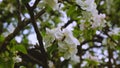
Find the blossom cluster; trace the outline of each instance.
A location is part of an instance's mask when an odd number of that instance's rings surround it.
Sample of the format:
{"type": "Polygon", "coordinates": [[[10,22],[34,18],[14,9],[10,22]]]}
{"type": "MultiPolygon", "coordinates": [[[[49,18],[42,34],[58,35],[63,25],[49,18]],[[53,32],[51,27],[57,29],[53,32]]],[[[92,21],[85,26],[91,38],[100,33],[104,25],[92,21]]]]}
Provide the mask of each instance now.
{"type": "Polygon", "coordinates": [[[19,57],[21,56],[17,56],[13,57],[14,62],[17,63],[22,62],[22,58],[19,57]]]}
{"type": "MultiPolygon", "coordinates": [[[[105,17],[107,16],[105,14],[102,14],[102,13],[99,14],[97,9],[97,6],[94,0],[76,0],[76,3],[81,7],[81,9],[86,11],[83,11],[83,17],[85,17],[86,16],[86,18],[89,18],[89,19],[87,19],[86,21],[90,22],[90,24],[92,25],[92,28],[94,28],[99,26],[104,26],[105,23],[106,21],[105,21],[105,17]],[[89,16],[89,17],[88,17],[89,16]]],[[[43,0],[44,1],[44,3],[48,4],[53,10],[56,10],[60,8],[58,7],[58,0],[52,0],[50,1],[50,0],[43,0]]],[[[83,26],[83,23],[79,24],[83,26]]],[[[84,19],[85,20],[85,19],[84,19]]]]}
{"type": "MultiPolygon", "coordinates": [[[[104,18],[105,18],[105,14],[102,14],[102,13],[98,14],[98,10],[96,8],[97,8],[97,6],[96,3],[94,2],[94,0],[76,0],[76,2],[80,6],[82,10],[85,10],[84,12],[86,13],[83,13],[83,16],[87,16],[87,18],[89,18],[89,20],[88,21],[91,23],[92,26],[92,28],[94,28],[99,26],[103,26],[105,22],[104,18]],[[89,16],[89,17],[88,16],[89,16]]],[[[84,25],[82,24],[82,25],[84,25]]]]}
{"type": "Polygon", "coordinates": [[[47,38],[45,41],[45,44],[47,44],[46,47],[52,46],[49,44],[53,42],[54,42],[55,39],[58,43],[58,49],[60,53],[62,53],[64,58],[67,59],[71,59],[73,62],[73,59],[77,59],[77,62],[79,62],[79,58],[80,57],[76,56],[77,50],[77,45],[80,45],[79,41],[73,36],[72,30],[70,30],[67,28],[62,29],[59,27],[51,29],[46,28],[47,38]]]}
{"type": "MultiPolygon", "coordinates": [[[[46,49],[51,46],[53,46],[54,41],[57,41],[58,49],[59,52],[63,54],[61,57],[64,57],[65,59],[69,59],[73,62],[75,63],[79,62],[79,57],[76,55],[77,51],[77,46],[81,44],[79,42],[73,35],[72,30],[71,30],[68,28],[63,28],[60,26],[57,27],[52,29],[46,28],[46,34],[47,34],[45,38],[44,39],[45,45],[45,49],[46,49]]],[[[79,19],[81,20],[80,23],[80,28],[84,29],[86,25],[85,22],[87,22],[91,25],[93,25],[90,27],[95,28],[101,26],[103,26],[105,23],[105,16],[106,18],[105,14],[100,13],[100,14],[98,13],[97,6],[94,0],[76,0],[76,3],[81,7],[81,9],[85,11],[82,11],[82,14],[84,16],[79,16],[83,19],[79,19]]],[[[48,6],[50,6],[53,10],[57,10],[58,8],[58,0],[44,0],[44,3],[48,4],[48,6]]]]}

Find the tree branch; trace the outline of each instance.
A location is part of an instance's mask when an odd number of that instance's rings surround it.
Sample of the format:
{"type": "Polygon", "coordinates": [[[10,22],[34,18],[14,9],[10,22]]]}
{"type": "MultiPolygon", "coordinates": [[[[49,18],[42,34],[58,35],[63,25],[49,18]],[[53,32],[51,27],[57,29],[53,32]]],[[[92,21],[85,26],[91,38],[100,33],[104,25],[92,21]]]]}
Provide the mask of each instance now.
{"type": "Polygon", "coordinates": [[[71,19],[69,20],[68,20],[67,24],[66,22],[64,26],[62,26],[62,29],[67,27],[67,26],[73,22],[73,20],[71,19]]]}
{"type": "Polygon", "coordinates": [[[112,41],[117,45],[119,45],[119,43],[117,43],[107,32],[106,34],[110,39],[112,41]]]}
{"type": "Polygon", "coordinates": [[[108,48],[108,60],[109,58],[108,64],[108,68],[112,68],[112,63],[111,59],[113,58],[113,53],[111,48],[109,46],[108,48]]]}
{"type": "Polygon", "coordinates": [[[32,10],[34,10],[38,4],[40,0],[36,0],[33,6],[32,5],[32,10]]]}
{"type": "Polygon", "coordinates": [[[21,5],[19,0],[17,0],[18,5],[17,8],[18,9],[17,12],[18,20],[18,24],[22,23],[21,22],[21,5]]]}
{"type": "Polygon", "coordinates": [[[30,4],[26,4],[26,7],[29,13],[31,18],[31,22],[33,26],[36,33],[37,38],[39,43],[41,52],[44,58],[44,66],[42,67],[47,68],[48,68],[48,64],[47,66],[48,63],[47,60],[48,62],[47,58],[47,54],[44,48],[43,41],[43,39],[39,31],[38,27],[36,23],[36,20],[34,16],[34,10],[28,5],[30,4]]]}
{"type": "Polygon", "coordinates": [[[25,55],[34,61],[40,64],[41,65],[45,65],[43,63],[32,56],[28,54],[25,55]]]}
{"type": "MultiPolygon", "coordinates": [[[[0,53],[4,51],[5,51],[7,46],[14,37],[18,34],[19,34],[20,31],[24,29],[24,27],[28,25],[30,23],[30,19],[25,19],[21,22],[23,23],[18,24],[17,26],[13,32],[14,33],[9,34],[5,39],[3,42],[3,43],[0,44],[0,53]]],[[[40,12],[34,16],[35,18],[36,19],[40,17],[41,15],[45,13],[45,9],[41,10],[40,12]]]]}

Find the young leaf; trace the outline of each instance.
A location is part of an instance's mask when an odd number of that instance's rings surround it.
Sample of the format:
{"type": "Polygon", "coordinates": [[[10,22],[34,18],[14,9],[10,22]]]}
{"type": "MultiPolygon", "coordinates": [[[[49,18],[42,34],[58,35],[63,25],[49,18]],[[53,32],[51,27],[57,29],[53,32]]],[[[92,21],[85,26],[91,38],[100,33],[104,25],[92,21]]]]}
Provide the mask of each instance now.
{"type": "Polygon", "coordinates": [[[25,54],[27,54],[27,51],[24,45],[17,45],[16,44],[15,49],[25,54]]]}

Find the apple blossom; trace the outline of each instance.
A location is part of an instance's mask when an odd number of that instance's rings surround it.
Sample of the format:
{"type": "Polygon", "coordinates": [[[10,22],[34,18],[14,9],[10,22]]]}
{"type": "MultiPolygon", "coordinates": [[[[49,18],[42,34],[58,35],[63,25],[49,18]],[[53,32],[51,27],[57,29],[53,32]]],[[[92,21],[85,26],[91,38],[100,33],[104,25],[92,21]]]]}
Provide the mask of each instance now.
{"type": "Polygon", "coordinates": [[[82,9],[88,11],[90,11],[94,9],[95,7],[96,9],[96,6],[94,2],[94,0],[84,0],[86,1],[80,0],[76,0],[76,3],[81,6],[82,9]]]}
{"type": "Polygon", "coordinates": [[[47,34],[52,35],[50,36],[55,37],[53,39],[61,40],[63,36],[61,29],[59,27],[57,28],[51,29],[51,30],[47,28],[46,29],[47,34]]]}
{"type": "MultiPolygon", "coordinates": [[[[104,17],[105,19],[105,14],[100,14],[102,13],[98,14],[98,10],[95,8],[97,7],[95,2],[93,1],[95,0],[83,0],[85,1],[81,0],[76,0],[76,3],[84,10],[86,11],[83,11],[83,20],[85,17],[85,20],[91,23],[93,29],[94,28],[99,26],[103,26],[105,22],[104,17]],[[88,16],[89,16],[89,17],[88,18],[88,16]]],[[[82,24],[83,26],[83,23],[82,24]]]]}
{"type": "Polygon", "coordinates": [[[22,62],[22,58],[21,60],[20,56],[16,56],[14,57],[13,58],[13,59],[15,62],[16,63],[22,62]]]}
{"type": "Polygon", "coordinates": [[[52,61],[48,61],[48,64],[49,68],[55,68],[53,62],[52,61]]]}
{"type": "Polygon", "coordinates": [[[100,15],[97,14],[93,16],[93,18],[94,24],[93,22],[92,27],[96,27],[102,25],[104,25],[105,20],[103,19],[106,17],[105,14],[98,14],[100,15]]]}
{"type": "Polygon", "coordinates": [[[58,46],[59,52],[61,52],[65,55],[62,56],[66,59],[68,59],[77,53],[77,46],[75,45],[69,44],[64,41],[65,42],[58,42],[58,44],[59,48],[58,46]]]}
{"type": "Polygon", "coordinates": [[[110,35],[119,35],[120,31],[120,28],[116,27],[112,28],[114,29],[109,29],[111,30],[107,33],[110,35]]]}
{"type": "Polygon", "coordinates": [[[73,57],[72,55],[70,62],[72,63],[70,64],[75,64],[80,62],[80,57],[76,55],[75,55],[73,57]]]}
{"type": "MultiPolygon", "coordinates": [[[[50,29],[46,28],[46,32],[48,36],[48,38],[52,37],[51,38],[52,42],[53,40],[57,40],[58,42],[58,48],[59,52],[63,53],[63,57],[66,59],[68,59],[72,57],[74,55],[76,55],[77,51],[77,45],[80,45],[79,41],[73,36],[72,32],[73,31],[67,28],[61,29],[59,28],[61,27],[56,27],[58,28],[50,29]]],[[[49,44],[51,42],[49,41],[50,42],[45,42],[45,44],[49,44]]],[[[47,39],[49,40],[51,39],[47,39]]]]}
{"type": "Polygon", "coordinates": [[[45,44],[45,48],[50,46],[54,40],[60,40],[64,37],[63,36],[61,29],[59,27],[57,28],[52,29],[46,28],[46,34],[47,34],[44,39],[45,44]]]}
{"type": "Polygon", "coordinates": [[[80,45],[79,41],[73,36],[72,31],[68,29],[64,29],[63,31],[64,37],[65,35],[65,40],[64,41],[70,44],[79,45],[80,45]]]}

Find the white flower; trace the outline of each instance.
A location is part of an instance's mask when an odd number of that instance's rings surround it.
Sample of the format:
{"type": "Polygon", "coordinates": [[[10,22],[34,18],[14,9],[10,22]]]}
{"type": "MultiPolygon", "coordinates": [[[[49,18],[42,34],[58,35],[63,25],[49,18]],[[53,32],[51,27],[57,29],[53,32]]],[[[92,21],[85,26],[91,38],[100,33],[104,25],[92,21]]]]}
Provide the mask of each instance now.
{"type": "Polygon", "coordinates": [[[48,64],[49,68],[55,68],[53,62],[52,61],[48,61],[48,64]]]}
{"type": "Polygon", "coordinates": [[[45,47],[46,48],[50,46],[51,46],[51,44],[55,39],[53,31],[47,28],[46,29],[46,34],[48,34],[44,37],[45,47]]]}
{"type": "Polygon", "coordinates": [[[65,42],[58,42],[58,46],[60,46],[58,48],[60,52],[64,53],[64,56],[62,56],[66,59],[68,59],[77,53],[77,46],[75,45],[68,44],[65,42]]]}
{"type": "Polygon", "coordinates": [[[110,32],[107,33],[110,35],[119,35],[120,31],[120,28],[116,27],[113,28],[113,30],[112,28],[110,32]]]}
{"type": "Polygon", "coordinates": [[[51,47],[51,43],[52,44],[54,40],[60,40],[64,37],[63,36],[61,29],[59,28],[50,29],[46,28],[46,34],[47,34],[44,39],[45,44],[45,48],[49,47],[50,45],[51,47]]]}
{"type": "Polygon", "coordinates": [[[76,55],[75,55],[71,57],[71,63],[74,64],[81,62],[80,61],[80,57],[76,55]]]}
{"type": "Polygon", "coordinates": [[[16,63],[22,62],[22,58],[21,60],[20,56],[15,56],[17,57],[13,57],[13,59],[15,62],[16,63]]]}
{"type": "Polygon", "coordinates": [[[64,29],[63,31],[64,37],[65,35],[65,40],[64,41],[69,44],[78,45],[80,45],[79,41],[73,36],[72,31],[68,29],[64,29]]]}
{"type": "Polygon", "coordinates": [[[62,30],[63,35],[63,39],[58,41],[58,48],[60,53],[61,51],[64,55],[62,56],[66,59],[68,59],[77,53],[77,45],[79,45],[80,44],[78,40],[73,36],[72,32],[73,31],[67,28],[66,28],[62,30]]]}
{"type": "Polygon", "coordinates": [[[61,29],[59,27],[57,28],[51,29],[51,30],[47,28],[46,27],[46,31],[48,35],[53,37],[53,40],[58,39],[56,40],[60,40],[64,37],[63,36],[61,29]]]}
{"type": "Polygon", "coordinates": [[[98,14],[100,15],[97,14],[93,16],[93,20],[92,27],[97,27],[101,25],[102,26],[103,26],[105,22],[104,18],[106,17],[105,14],[98,14]]]}
{"type": "Polygon", "coordinates": [[[48,7],[49,5],[53,10],[57,10],[58,8],[58,0],[43,0],[47,5],[48,3],[48,7]]]}
{"type": "Polygon", "coordinates": [[[44,40],[45,46],[44,45],[45,49],[46,49],[46,48],[51,46],[53,41],[55,40],[55,38],[51,36],[47,35],[48,36],[45,36],[43,40],[44,40]]]}
{"type": "Polygon", "coordinates": [[[67,37],[67,35],[64,41],[69,44],[72,44],[78,46],[76,45],[80,45],[79,41],[75,38],[71,36],[67,37]]]}
{"type": "Polygon", "coordinates": [[[90,11],[94,9],[95,7],[96,9],[96,6],[94,2],[94,0],[84,0],[86,1],[80,0],[76,0],[76,3],[81,6],[82,9],[88,11],[90,11]]]}
{"type": "Polygon", "coordinates": [[[61,30],[61,28],[59,27],[52,29],[51,30],[47,28],[46,27],[46,32],[48,36],[48,40],[46,36],[46,40],[45,44],[47,44],[46,48],[48,46],[49,48],[49,44],[52,42],[50,41],[51,39],[53,43],[53,40],[57,40],[58,42],[58,48],[59,52],[61,52],[62,53],[64,58],[67,59],[68,59],[77,53],[77,45],[80,45],[79,41],[73,36],[72,32],[73,31],[67,28],[65,28],[61,30]]]}
{"type": "Polygon", "coordinates": [[[85,20],[89,22],[89,20],[92,25],[92,29],[93,28],[100,26],[104,26],[105,20],[104,21],[105,15],[106,14],[98,14],[98,10],[96,8],[97,6],[94,0],[76,0],[76,2],[82,9],[86,11],[85,14],[83,11],[83,18],[85,18],[85,20]],[[89,14],[89,15],[88,16],[88,14],[89,14]]]}
{"type": "Polygon", "coordinates": [[[90,11],[92,15],[94,15],[98,14],[98,10],[95,8],[97,7],[96,3],[93,3],[92,7],[93,6],[89,11],[90,11]]]}
{"type": "Polygon", "coordinates": [[[94,0],[86,0],[85,3],[87,6],[85,9],[87,10],[85,11],[90,11],[96,8],[96,6],[94,2],[94,0]]]}

